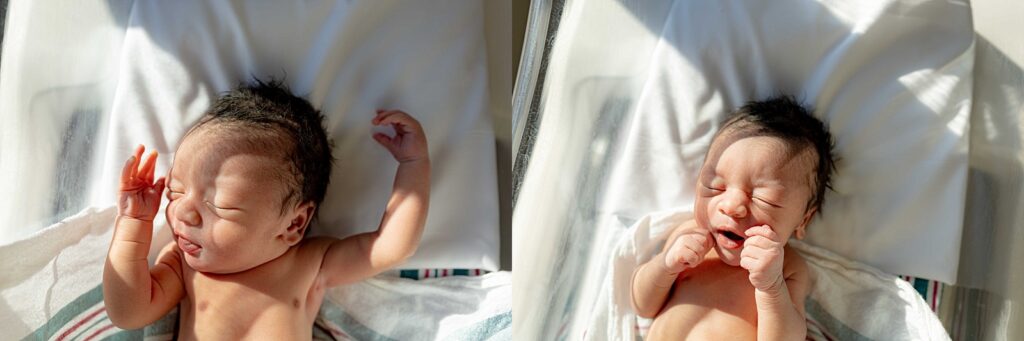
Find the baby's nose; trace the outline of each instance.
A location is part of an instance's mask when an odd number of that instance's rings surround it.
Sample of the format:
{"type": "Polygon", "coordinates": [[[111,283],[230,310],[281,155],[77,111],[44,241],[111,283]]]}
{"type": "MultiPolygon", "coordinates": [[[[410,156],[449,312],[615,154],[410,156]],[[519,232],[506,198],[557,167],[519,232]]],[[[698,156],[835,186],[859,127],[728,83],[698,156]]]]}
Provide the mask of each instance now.
{"type": "Polygon", "coordinates": [[[719,206],[719,211],[723,214],[738,219],[746,217],[748,212],[746,206],[741,203],[739,203],[732,199],[726,199],[721,202],[719,206]]]}
{"type": "Polygon", "coordinates": [[[183,198],[178,200],[174,211],[176,219],[185,224],[192,227],[199,227],[202,223],[202,219],[199,213],[191,203],[183,198]]]}
{"type": "Polygon", "coordinates": [[[201,225],[201,217],[196,210],[186,210],[180,215],[179,220],[186,224],[190,226],[197,226],[201,225]]]}

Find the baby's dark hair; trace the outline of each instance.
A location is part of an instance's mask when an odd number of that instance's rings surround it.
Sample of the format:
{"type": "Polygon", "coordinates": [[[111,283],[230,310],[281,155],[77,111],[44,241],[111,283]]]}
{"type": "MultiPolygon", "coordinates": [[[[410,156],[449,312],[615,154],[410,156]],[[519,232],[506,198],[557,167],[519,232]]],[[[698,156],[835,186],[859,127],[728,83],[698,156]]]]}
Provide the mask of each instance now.
{"type": "Polygon", "coordinates": [[[729,130],[736,130],[754,134],[781,138],[797,148],[812,147],[817,155],[817,160],[811,198],[806,209],[816,208],[820,214],[826,189],[832,189],[831,177],[835,170],[836,156],[834,152],[834,140],[828,129],[827,125],[812,114],[813,110],[802,105],[791,96],[782,95],[769,98],[765,100],[748,102],[734,112],[722,127],[719,133],[729,130]]]}
{"type": "Polygon", "coordinates": [[[288,187],[282,206],[282,214],[286,211],[288,204],[312,201],[318,209],[325,196],[330,177],[333,160],[331,149],[332,144],[323,126],[324,117],[305,99],[295,96],[282,82],[272,79],[268,83],[255,78],[252,82],[240,84],[236,89],[222,94],[189,133],[203,129],[223,129],[241,138],[246,147],[269,152],[279,151],[283,162],[290,174],[278,174],[288,187]]]}

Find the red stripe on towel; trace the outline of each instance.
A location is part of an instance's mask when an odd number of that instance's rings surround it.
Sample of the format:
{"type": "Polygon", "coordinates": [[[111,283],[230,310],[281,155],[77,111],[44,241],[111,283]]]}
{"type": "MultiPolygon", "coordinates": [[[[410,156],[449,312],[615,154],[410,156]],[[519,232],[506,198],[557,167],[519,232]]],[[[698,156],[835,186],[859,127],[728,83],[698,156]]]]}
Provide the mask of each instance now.
{"type": "Polygon", "coordinates": [[[430,271],[429,269],[425,269],[425,274],[424,278],[429,278],[430,276],[430,271]]]}
{"type": "Polygon", "coordinates": [[[101,328],[86,338],[85,337],[84,341],[87,341],[91,340],[96,337],[103,332],[115,326],[111,324],[101,328]]]}
{"type": "Polygon", "coordinates": [[[932,281],[932,288],[933,286],[932,294],[932,298],[931,307],[933,311],[933,312],[937,310],[937,300],[939,292],[938,291],[938,281],[932,281]]]}
{"type": "Polygon", "coordinates": [[[447,269],[443,269],[442,272],[442,277],[444,277],[448,275],[447,273],[447,269]]]}
{"type": "Polygon", "coordinates": [[[58,336],[56,340],[61,341],[63,340],[73,332],[77,329],[100,313],[105,311],[105,306],[101,306],[100,308],[93,312],[89,314],[84,318],[76,323],[70,328],[58,336]]]}

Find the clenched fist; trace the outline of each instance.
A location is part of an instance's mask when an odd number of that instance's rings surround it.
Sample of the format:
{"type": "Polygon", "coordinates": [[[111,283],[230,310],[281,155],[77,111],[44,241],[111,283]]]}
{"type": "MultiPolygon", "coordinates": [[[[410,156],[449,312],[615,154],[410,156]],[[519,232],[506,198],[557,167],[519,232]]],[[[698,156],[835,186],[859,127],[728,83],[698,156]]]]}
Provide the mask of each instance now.
{"type": "Polygon", "coordinates": [[[694,229],[684,233],[674,240],[672,245],[666,250],[664,260],[666,269],[671,273],[676,274],[684,270],[695,267],[702,262],[704,258],[714,245],[713,239],[709,233],[701,229],[694,229]]]}
{"type": "Polygon", "coordinates": [[[784,280],[783,271],[784,249],[785,243],[781,239],[767,224],[748,229],[745,233],[747,237],[741,255],[740,266],[749,271],[749,280],[755,288],[763,292],[767,292],[780,289],[784,280]]]}

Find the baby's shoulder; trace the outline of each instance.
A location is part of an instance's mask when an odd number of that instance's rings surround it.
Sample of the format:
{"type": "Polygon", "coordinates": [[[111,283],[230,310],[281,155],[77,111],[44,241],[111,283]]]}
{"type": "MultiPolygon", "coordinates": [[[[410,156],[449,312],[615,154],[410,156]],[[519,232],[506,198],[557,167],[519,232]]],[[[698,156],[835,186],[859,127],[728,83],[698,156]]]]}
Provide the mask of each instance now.
{"type": "Polygon", "coordinates": [[[330,247],[337,239],[329,237],[311,237],[303,240],[294,247],[296,251],[298,258],[305,260],[307,259],[320,261],[330,247]]]}

